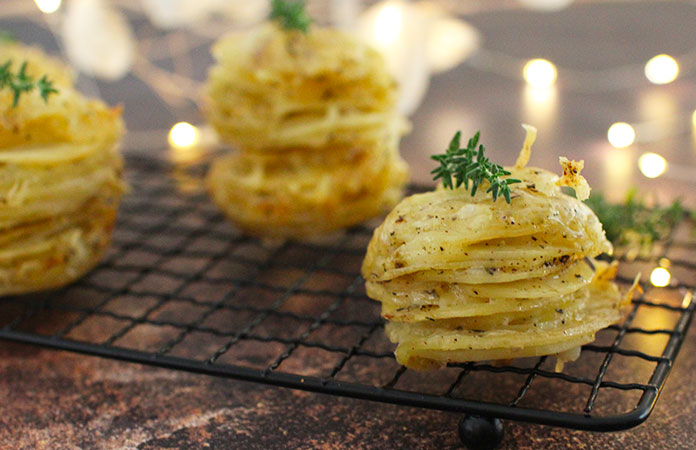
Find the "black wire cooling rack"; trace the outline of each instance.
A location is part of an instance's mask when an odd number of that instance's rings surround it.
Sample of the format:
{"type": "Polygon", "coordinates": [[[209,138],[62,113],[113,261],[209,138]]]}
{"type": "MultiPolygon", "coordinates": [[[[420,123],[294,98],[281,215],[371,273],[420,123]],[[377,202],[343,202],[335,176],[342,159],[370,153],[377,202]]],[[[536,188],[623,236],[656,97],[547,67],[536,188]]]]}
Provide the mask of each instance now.
{"type": "Polygon", "coordinates": [[[133,190],[124,198],[112,245],[102,264],[79,282],[56,292],[0,299],[0,338],[54,348],[181,370],[369,400],[587,430],[621,430],[638,425],[650,415],[676,357],[694,313],[692,294],[696,277],[696,265],[692,263],[696,245],[685,230],[678,229],[668,245],[658,246],[654,258],[630,258],[622,263],[618,281],[629,285],[637,271],[647,275],[657,264],[670,265],[672,284],[663,288],[647,287],[622,325],[602,330],[593,344],[584,346],[581,358],[555,373],[551,358],[524,359],[505,366],[476,363],[456,365],[434,372],[413,372],[397,364],[393,356],[393,347],[384,336],[378,304],[366,298],[359,268],[373,228],[361,225],[322,243],[264,243],[242,235],[229,225],[201,189],[202,164],[182,169],[149,159],[130,159],[128,176],[133,190]]]}

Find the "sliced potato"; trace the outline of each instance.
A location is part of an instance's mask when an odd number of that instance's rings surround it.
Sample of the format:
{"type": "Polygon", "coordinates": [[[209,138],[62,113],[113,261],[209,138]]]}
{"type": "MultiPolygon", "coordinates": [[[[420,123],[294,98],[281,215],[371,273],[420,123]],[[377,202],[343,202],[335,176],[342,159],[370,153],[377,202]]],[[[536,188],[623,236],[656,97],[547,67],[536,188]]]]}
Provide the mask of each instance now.
{"type": "Polygon", "coordinates": [[[530,133],[517,167],[507,168],[520,183],[512,184],[511,202],[493,201],[484,182],[473,196],[463,187],[453,189],[439,188],[432,192],[411,196],[401,201],[373,233],[362,268],[367,295],[382,303],[382,315],[387,319],[386,334],[397,346],[395,356],[401,364],[414,369],[435,369],[450,363],[489,360],[493,361],[544,355],[557,355],[558,367],[578,356],[580,346],[592,341],[597,331],[620,320],[633,288],[624,296],[613,281],[617,267],[591,258],[613,250],[594,212],[576,198],[563,194],[558,177],[540,169],[525,167],[533,137],[530,133]]]}
{"type": "Polygon", "coordinates": [[[36,89],[23,93],[16,106],[10,90],[0,90],[0,295],[24,293],[54,288],[74,281],[97,263],[110,240],[120,196],[125,188],[122,179],[122,159],[117,148],[123,129],[120,108],[110,108],[100,101],[87,99],[73,88],[71,70],[38,50],[17,44],[0,44],[0,61],[6,58],[17,64],[27,60],[27,74],[35,78],[46,75],[58,90],[45,101],[36,89]]]}
{"type": "Polygon", "coordinates": [[[214,44],[213,55],[218,63],[209,71],[204,112],[223,140],[245,149],[261,149],[265,151],[278,151],[297,146],[319,149],[368,137],[377,138],[384,128],[394,121],[397,96],[396,84],[379,54],[349,34],[338,30],[314,27],[307,33],[287,33],[277,25],[268,23],[251,31],[230,33],[214,44]]]}

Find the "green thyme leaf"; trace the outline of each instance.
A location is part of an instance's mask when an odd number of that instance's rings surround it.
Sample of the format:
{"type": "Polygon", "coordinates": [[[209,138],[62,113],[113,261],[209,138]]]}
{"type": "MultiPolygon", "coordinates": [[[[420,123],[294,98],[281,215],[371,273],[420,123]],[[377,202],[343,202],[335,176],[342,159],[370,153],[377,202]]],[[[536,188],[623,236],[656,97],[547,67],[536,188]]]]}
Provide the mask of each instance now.
{"type": "Polygon", "coordinates": [[[279,21],[284,28],[288,30],[298,30],[307,33],[312,20],[308,15],[305,9],[305,4],[304,0],[272,0],[270,19],[279,21]]]}
{"type": "Polygon", "coordinates": [[[48,101],[48,96],[51,94],[58,93],[58,89],[54,88],[52,82],[48,80],[45,74],[37,83],[37,87],[39,88],[40,94],[45,103],[48,101]]]}
{"type": "Polygon", "coordinates": [[[440,166],[431,171],[434,180],[441,180],[444,188],[455,189],[463,185],[474,196],[483,181],[488,181],[490,187],[485,191],[491,194],[494,202],[501,195],[509,205],[511,200],[510,184],[521,183],[521,180],[509,178],[500,178],[511,174],[501,166],[490,161],[485,155],[485,147],[479,143],[480,132],[476,132],[474,136],[468,140],[466,147],[461,148],[461,134],[459,130],[451,140],[444,154],[431,155],[431,159],[438,162],[440,166]]]}
{"type": "Polygon", "coordinates": [[[7,88],[11,90],[13,94],[13,107],[16,107],[22,94],[30,92],[36,88],[45,102],[47,102],[49,95],[59,92],[54,87],[52,82],[44,75],[40,80],[36,81],[31,77],[27,75],[26,70],[27,63],[25,60],[15,74],[12,70],[12,61],[8,60],[4,64],[0,65],[0,90],[7,88]]]}

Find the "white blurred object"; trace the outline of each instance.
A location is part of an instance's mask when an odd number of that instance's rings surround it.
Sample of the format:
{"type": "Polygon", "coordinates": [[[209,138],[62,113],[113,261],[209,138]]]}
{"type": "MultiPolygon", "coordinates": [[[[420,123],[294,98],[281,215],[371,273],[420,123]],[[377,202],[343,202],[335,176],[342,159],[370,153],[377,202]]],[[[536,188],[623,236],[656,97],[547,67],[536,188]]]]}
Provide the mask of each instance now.
{"type": "Polygon", "coordinates": [[[530,9],[540,10],[545,11],[557,11],[565,8],[571,4],[574,0],[518,0],[521,4],[530,9]]]}
{"type": "Polygon", "coordinates": [[[203,21],[216,14],[223,15],[231,19],[238,25],[250,25],[262,21],[268,14],[270,10],[269,0],[141,0],[144,10],[154,25],[163,28],[173,28],[192,25],[203,21]]]}
{"type": "Polygon", "coordinates": [[[270,15],[270,2],[267,0],[217,0],[219,7],[219,11],[234,21],[237,25],[246,26],[252,25],[262,21],[270,15]]]}
{"type": "Polygon", "coordinates": [[[392,74],[400,85],[399,112],[410,116],[420,104],[428,88],[431,72],[439,72],[453,68],[479,48],[480,40],[478,32],[472,27],[464,22],[446,14],[444,10],[433,2],[423,2],[413,3],[402,0],[387,0],[371,6],[358,18],[357,35],[382,53],[392,74]]]}
{"type": "Polygon", "coordinates": [[[163,28],[173,28],[200,21],[208,15],[212,6],[213,0],[142,0],[143,9],[154,25],[163,28]]]}
{"type": "Polygon", "coordinates": [[[429,84],[429,63],[427,53],[427,40],[422,37],[427,36],[431,26],[431,18],[423,15],[411,4],[400,0],[390,0],[377,4],[365,11],[358,21],[358,35],[383,54],[390,72],[399,83],[400,95],[397,107],[400,112],[406,115],[412,114],[421,102],[429,84]]]}
{"type": "Polygon", "coordinates": [[[130,27],[125,17],[118,11],[111,8],[104,0],[72,0],[66,4],[66,10],[62,25],[62,37],[66,50],[67,56],[78,69],[88,75],[114,80],[123,77],[129,70],[133,62],[135,49],[135,41],[130,27]]]}
{"type": "Polygon", "coordinates": [[[460,19],[448,16],[443,13],[436,14],[433,25],[427,37],[428,45],[428,58],[431,72],[436,73],[440,73],[454,68],[478,50],[481,44],[481,39],[480,34],[477,29],[460,19]]]}
{"type": "Polygon", "coordinates": [[[360,2],[356,0],[331,0],[330,17],[332,25],[340,29],[349,29],[355,25],[361,8],[360,2]]]}

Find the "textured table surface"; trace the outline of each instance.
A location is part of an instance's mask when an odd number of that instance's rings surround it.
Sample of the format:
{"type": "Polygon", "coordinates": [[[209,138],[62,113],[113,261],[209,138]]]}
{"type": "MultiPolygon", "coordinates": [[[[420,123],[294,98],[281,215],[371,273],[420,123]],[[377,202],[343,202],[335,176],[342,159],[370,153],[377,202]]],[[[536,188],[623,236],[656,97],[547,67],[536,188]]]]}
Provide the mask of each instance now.
{"type": "MultiPolygon", "coordinates": [[[[255,449],[322,448],[356,449],[363,448],[457,448],[461,446],[456,433],[458,415],[334,397],[159,369],[2,342],[0,351],[0,448],[53,449],[98,448],[240,448],[255,449]]],[[[628,431],[612,433],[594,433],[509,422],[505,422],[505,436],[501,449],[573,448],[580,449],[610,448],[631,449],[653,448],[676,449],[696,448],[696,434],[693,423],[696,411],[696,347],[693,336],[689,336],[654,412],[645,424],[628,431]]]]}
{"type": "MultiPolygon", "coordinates": [[[[0,449],[147,448],[458,448],[458,415],[340,398],[131,364],[0,341],[0,449]]],[[[641,176],[636,167],[637,156],[647,151],[663,154],[674,167],[696,168],[696,157],[690,125],[691,113],[696,107],[696,84],[688,66],[674,84],[658,87],[645,82],[606,92],[583,92],[567,88],[560,69],[559,88],[552,107],[527,103],[522,80],[482,70],[476,59],[432,78],[427,97],[413,118],[413,132],[401,146],[417,181],[426,181],[431,165],[427,155],[442,149],[457,127],[470,132],[481,129],[484,140],[505,164],[513,162],[522,140],[521,122],[531,122],[541,129],[531,163],[555,171],[558,154],[586,160],[586,174],[593,187],[619,200],[632,184],[665,200],[681,195],[689,205],[696,205],[695,184],[671,168],[663,178],[651,180],[641,176]],[[614,122],[663,123],[671,132],[623,150],[613,149],[606,141],[606,128],[614,122]],[[616,166],[631,167],[616,176],[616,166]]],[[[556,14],[520,10],[514,2],[498,1],[499,9],[474,11],[463,17],[483,33],[485,50],[520,58],[547,57],[563,67],[589,71],[633,64],[639,75],[645,60],[657,53],[687,54],[696,40],[692,24],[696,21],[696,6],[687,2],[606,2],[582,1],[556,14]]],[[[692,329],[686,340],[653,414],[645,424],[631,430],[614,433],[593,433],[507,422],[502,448],[696,448],[696,338],[692,329]]],[[[180,105],[174,112],[158,99],[147,97],[149,86],[131,76],[118,83],[98,83],[102,96],[112,103],[123,103],[131,135],[125,152],[144,151],[138,136],[150,130],[166,130],[176,120],[202,121],[194,104],[180,105]]],[[[6,25],[24,39],[52,46],[46,24],[36,17],[3,16],[0,10],[0,25],[6,25]]],[[[164,140],[159,147],[144,150],[166,153],[164,140]]],[[[199,61],[210,62],[206,53],[199,61]]]]}

